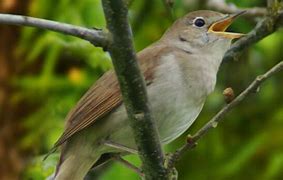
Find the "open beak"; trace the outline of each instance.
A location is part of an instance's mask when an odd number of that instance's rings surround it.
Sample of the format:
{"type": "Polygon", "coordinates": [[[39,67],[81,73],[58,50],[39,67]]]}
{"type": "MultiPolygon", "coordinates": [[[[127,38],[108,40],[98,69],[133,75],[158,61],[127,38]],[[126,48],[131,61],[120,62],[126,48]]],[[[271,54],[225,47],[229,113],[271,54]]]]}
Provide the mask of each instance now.
{"type": "Polygon", "coordinates": [[[219,20],[215,22],[209,27],[208,32],[214,33],[218,35],[226,38],[233,39],[239,38],[245,35],[246,34],[239,33],[225,32],[226,30],[232,23],[237,17],[245,13],[247,11],[241,11],[241,12],[234,14],[229,15],[229,16],[219,20]]]}

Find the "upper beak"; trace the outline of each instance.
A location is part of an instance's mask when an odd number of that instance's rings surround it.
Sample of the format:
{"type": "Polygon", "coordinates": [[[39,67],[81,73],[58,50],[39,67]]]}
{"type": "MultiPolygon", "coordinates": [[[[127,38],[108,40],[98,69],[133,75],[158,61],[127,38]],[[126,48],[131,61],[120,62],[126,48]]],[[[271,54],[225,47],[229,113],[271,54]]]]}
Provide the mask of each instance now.
{"type": "Polygon", "coordinates": [[[229,16],[219,20],[215,22],[209,27],[208,32],[214,33],[221,36],[231,39],[239,38],[245,35],[246,34],[239,33],[225,32],[225,31],[232,23],[237,17],[245,13],[247,11],[241,11],[241,12],[234,14],[229,15],[229,16]]]}

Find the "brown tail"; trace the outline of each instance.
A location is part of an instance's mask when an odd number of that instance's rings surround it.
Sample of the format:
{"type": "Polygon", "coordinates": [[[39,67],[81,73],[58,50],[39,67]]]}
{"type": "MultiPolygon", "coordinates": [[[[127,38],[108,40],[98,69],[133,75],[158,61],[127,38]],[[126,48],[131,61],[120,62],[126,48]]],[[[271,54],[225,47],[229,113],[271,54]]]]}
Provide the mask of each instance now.
{"type": "Polygon", "coordinates": [[[72,144],[72,146],[68,144],[64,144],[62,147],[60,158],[58,164],[56,168],[55,176],[55,180],[82,180],[90,169],[100,157],[100,153],[94,150],[97,148],[92,147],[88,144],[85,144],[81,142],[77,146],[76,144],[72,144]]]}

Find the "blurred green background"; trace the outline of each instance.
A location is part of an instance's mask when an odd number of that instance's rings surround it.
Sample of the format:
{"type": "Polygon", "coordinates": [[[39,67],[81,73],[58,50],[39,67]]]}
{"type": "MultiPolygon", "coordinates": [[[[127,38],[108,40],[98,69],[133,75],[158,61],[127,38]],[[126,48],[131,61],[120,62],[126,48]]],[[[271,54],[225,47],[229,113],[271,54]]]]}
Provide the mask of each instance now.
{"type": "MultiPolygon", "coordinates": [[[[0,179],[27,179],[36,180],[45,179],[53,173],[58,157],[56,153],[43,162],[42,159],[63,131],[65,116],[89,87],[106,71],[111,68],[111,62],[108,53],[103,52],[101,48],[95,48],[89,43],[79,39],[39,29],[14,27],[0,24],[0,157],[1,161],[0,170],[0,179]]],[[[263,84],[258,93],[250,97],[227,116],[225,122],[220,124],[200,141],[197,147],[185,155],[177,165],[180,180],[192,179],[196,180],[215,179],[283,179],[283,80],[281,72],[263,84]]],[[[196,122],[184,135],[169,145],[165,147],[167,152],[173,151],[184,143],[186,134],[193,134],[219,110],[225,103],[221,92],[227,87],[232,87],[238,95],[257,75],[266,71],[278,62],[283,60],[283,31],[279,30],[246,50],[238,61],[224,62],[218,75],[218,82],[215,92],[209,96],[204,109],[196,122]]],[[[23,14],[43,18],[60,21],[92,28],[105,28],[105,22],[100,1],[96,0],[1,0],[0,5],[0,13],[6,13],[23,14]]],[[[139,1],[130,1],[129,8],[129,16],[132,26],[136,51],[140,50],[157,40],[170,25],[174,19],[194,10],[207,8],[206,3],[210,0],[176,0],[172,10],[173,17],[160,0],[149,0],[139,1]]],[[[87,179],[139,179],[135,173],[116,162],[112,162],[97,170],[90,172],[87,179]]],[[[239,32],[249,32],[260,18],[241,18],[229,29],[239,32]]],[[[226,3],[233,3],[240,7],[266,7],[266,0],[230,0],[226,3]]],[[[139,164],[137,156],[128,156],[127,159],[134,163],[139,164]]]]}

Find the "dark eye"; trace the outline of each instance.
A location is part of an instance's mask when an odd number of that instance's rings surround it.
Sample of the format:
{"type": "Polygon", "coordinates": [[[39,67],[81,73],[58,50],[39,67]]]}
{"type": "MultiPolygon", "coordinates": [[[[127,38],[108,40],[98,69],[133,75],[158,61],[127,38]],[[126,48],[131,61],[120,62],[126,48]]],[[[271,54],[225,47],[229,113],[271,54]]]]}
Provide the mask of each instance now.
{"type": "Polygon", "coordinates": [[[203,27],[205,24],[205,22],[203,18],[202,17],[198,17],[194,19],[193,24],[198,27],[203,27]]]}

